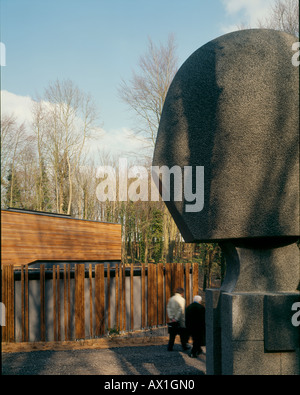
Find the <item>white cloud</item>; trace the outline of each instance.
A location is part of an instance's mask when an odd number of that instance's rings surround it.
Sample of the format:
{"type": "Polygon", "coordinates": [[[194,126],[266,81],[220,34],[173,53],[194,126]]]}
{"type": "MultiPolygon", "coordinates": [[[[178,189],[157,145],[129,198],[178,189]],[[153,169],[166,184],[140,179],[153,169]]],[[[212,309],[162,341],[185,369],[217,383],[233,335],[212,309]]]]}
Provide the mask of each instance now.
{"type": "Polygon", "coordinates": [[[221,27],[222,31],[225,33],[236,30],[238,25],[243,24],[252,28],[258,27],[258,20],[262,20],[267,17],[274,0],[221,0],[225,8],[227,16],[234,20],[234,23],[228,24],[221,27]]]}
{"type": "Polygon", "coordinates": [[[133,132],[129,128],[123,127],[119,129],[106,130],[104,129],[101,130],[101,135],[98,140],[90,143],[91,149],[94,152],[99,150],[101,152],[102,150],[113,155],[118,156],[123,156],[130,155],[134,154],[138,156],[144,148],[145,144],[142,140],[138,140],[133,136],[133,132]]]}
{"type": "MultiPolygon", "coordinates": [[[[101,129],[97,137],[89,142],[89,151],[92,156],[97,155],[98,151],[104,151],[114,156],[123,155],[123,157],[134,153],[138,156],[144,146],[143,142],[132,137],[132,131],[128,128],[122,127],[119,129],[109,130],[101,129]]],[[[9,115],[13,113],[17,119],[18,123],[25,122],[29,128],[32,121],[32,111],[33,99],[28,96],[22,96],[3,90],[1,92],[1,115],[9,115]]]]}
{"type": "Polygon", "coordinates": [[[1,115],[9,115],[14,114],[17,119],[20,123],[24,122],[28,124],[32,123],[32,110],[33,100],[28,96],[20,96],[4,90],[1,90],[1,115]]]}

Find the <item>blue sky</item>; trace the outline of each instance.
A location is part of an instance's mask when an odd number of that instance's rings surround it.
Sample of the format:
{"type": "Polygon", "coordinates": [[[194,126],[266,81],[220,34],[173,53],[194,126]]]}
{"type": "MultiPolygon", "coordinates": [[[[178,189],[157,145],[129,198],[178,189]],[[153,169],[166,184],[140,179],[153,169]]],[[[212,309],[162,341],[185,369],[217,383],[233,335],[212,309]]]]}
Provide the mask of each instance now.
{"type": "Polygon", "coordinates": [[[134,123],[128,108],[122,103],[118,95],[118,87],[122,79],[128,81],[131,77],[132,71],[137,69],[139,57],[146,52],[148,36],[156,44],[165,43],[170,32],[175,34],[179,67],[196,49],[209,41],[225,33],[236,30],[236,25],[242,22],[254,26],[256,19],[264,16],[269,5],[274,0],[0,0],[1,8],[1,41],[6,47],[6,66],[1,67],[1,90],[10,93],[9,100],[2,99],[2,112],[11,111],[22,105],[25,113],[26,101],[41,95],[50,82],[56,80],[70,79],[82,90],[92,95],[100,113],[100,122],[107,136],[119,136],[126,130],[130,130],[134,123]]]}

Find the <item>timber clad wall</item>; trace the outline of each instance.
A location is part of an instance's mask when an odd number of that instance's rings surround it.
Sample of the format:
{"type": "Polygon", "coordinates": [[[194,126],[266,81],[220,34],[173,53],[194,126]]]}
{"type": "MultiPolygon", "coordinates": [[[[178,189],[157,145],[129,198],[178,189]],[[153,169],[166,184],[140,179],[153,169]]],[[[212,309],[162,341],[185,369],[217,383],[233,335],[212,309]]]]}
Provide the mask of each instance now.
{"type": "Polygon", "coordinates": [[[1,210],[1,264],[11,264],[19,266],[24,264],[28,264],[38,260],[41,261],[121,261],[121,225],[117,224],[103,223],[56,216],[38,214],[36,213],[16,212],[8,210],[1,210]]]}

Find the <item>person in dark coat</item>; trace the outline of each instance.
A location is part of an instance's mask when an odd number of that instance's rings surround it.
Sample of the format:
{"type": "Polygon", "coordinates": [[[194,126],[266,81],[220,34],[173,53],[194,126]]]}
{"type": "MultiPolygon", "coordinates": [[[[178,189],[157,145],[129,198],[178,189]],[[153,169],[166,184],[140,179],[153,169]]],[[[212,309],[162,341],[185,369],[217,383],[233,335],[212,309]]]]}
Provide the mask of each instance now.
{"type": "Polygon", "coordinates": [[[197,357],[202,352],[201,346],[205,346],[205,307],[201,304],[202,300],[202,296],[196,295],[193,302],[186,309],[185,320],[186,318],[186,329],[189,335],[193,340],[193,347],[191,351],[191,357],[197,357]]]}

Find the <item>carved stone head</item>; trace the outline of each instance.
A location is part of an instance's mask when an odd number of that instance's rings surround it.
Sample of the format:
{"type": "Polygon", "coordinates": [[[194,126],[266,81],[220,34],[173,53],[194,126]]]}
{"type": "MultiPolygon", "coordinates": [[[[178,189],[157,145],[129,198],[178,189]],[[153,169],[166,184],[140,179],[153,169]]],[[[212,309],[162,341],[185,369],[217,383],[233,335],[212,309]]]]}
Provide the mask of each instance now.
{"type": "Polygon", "coordinates": [[[197,166],[204,166],[204,205],[201,211],[193,212],[186,211],[186,200],[165,202],[186,242],[205,241],[215,241],[231,239],[282,237],[299,236],[299,68],[292,65],[292,46],[298,39],[286,33],[268,29],[250,29],[227,34],[211,41],[194,52],[179,69],[169,89],[164,106],[159,127],[153,161],[153,166],[180,166],[181,170],[186,166],[192,166],[194,173],[197,166]]]}

